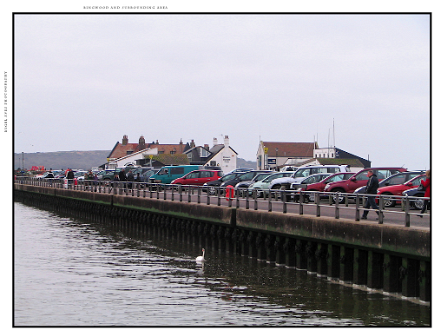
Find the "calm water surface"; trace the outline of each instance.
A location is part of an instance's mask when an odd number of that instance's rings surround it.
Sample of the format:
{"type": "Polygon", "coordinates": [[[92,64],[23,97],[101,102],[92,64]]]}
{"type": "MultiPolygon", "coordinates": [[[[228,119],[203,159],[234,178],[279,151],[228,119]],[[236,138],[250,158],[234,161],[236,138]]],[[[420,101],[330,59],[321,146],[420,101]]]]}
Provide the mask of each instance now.
{"type": "Polygon", "coordinates": [[[14,273],[14,326],[264,326],[429,326],[431,321],[430,307],[382,294],[340,285],[306,272],[257,261],[246,257],[206,250],[206,262],[203,267],[195,263],[195,257],[201,254],[201,246],[189,246],[183,243],[158,240],[152,237],[130,237],[121,232],[95,224],[89,224],[80,219],[66,218],[54,213],[21,204],[15,202],[14,273]]]}

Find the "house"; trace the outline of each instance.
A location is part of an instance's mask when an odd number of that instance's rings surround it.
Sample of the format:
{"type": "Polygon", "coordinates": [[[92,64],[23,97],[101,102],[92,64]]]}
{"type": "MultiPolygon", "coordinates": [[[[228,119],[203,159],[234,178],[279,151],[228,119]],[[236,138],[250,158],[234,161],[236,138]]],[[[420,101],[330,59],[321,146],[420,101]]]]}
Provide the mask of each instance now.
{"type": "Polygon", "coordinates": [[[361,169],[371,167],[371,161],[355,155],[336,147],[330,147],[328,148],[319,148],[314,151],[314,158],[318,159],[325,158],[333,159],[337,162],[339,162],[342,164],[347,164],[351,166],[352,171],[355,171],[356,167],[361,169]]]}
{"type": "Polygon", "coordinates": [[[107,158],[108,163],[105,167],[110,168],[123,167],[131,164],[149,167],[160,167],[166,165],[181,165],[188,164],[210,166],[220,166],[224,172],[228,172],[236,168],[237,153],[229,146],[229,137],[225,136],[223,144],[218,144],[217,139],[213,139],[213,147],[209,149],[209,145],[200,146],[196,146],[193,139],[190,143],[183,144],[182,139],[179,144],[160,144],[158,141],[147,144],[143,136],[139,137],[139,143],[129,143],[128,136],[124,135],[121,143],[117,142],[107,158]]]}
{"type": "Polygon", "coordinates": [[[335,147],[319,148],[317,142],[270,142],[260,141],[257,156],[257,169],[273,169],[277,170],[283,166],[292,166],[297,167],[311,165],[337,165],[344,164],[349,165],[352,171],[357,171],[372,166],[370,161],[335,147]]]}
{"type": "Polygon", "coordinates": [[[181,154],[190,148],[189,143],[185,144],[181,141],[177,144],[160,144],[158,141],[150,143],[146,143],[143,136],[140,137],[138,143],[130,143],[127,135],[124,135],[121,143],[117,142],[112,150],[108,156],[108,160],[113,160],[130,155],[145,149],[158,148],[158,154],[181,154]]]}
{"type": "Polygon", "coordinates": [[[260,141],[257,153],[257,169],[278,169],[284,165],[291,165],[296,166],[312,158],[315,150],[318,146],[316,142],[274,142],[260,141]]]}
{"type": "Polygon", "coordinates": [[[191,148],[184,152],[187,156],[189,160],[190,164],[195,165],[214,166],[218,166],[226,173],[231,171],[237,168],[237,153],[229,144],[229,137],[226,135],[224,138],[224,143],[219,145],[217,138],[213,138],[213,145],[210,149],[208,143],[203,146],[196,146],[193,139],[190,144],[191,148]]]}

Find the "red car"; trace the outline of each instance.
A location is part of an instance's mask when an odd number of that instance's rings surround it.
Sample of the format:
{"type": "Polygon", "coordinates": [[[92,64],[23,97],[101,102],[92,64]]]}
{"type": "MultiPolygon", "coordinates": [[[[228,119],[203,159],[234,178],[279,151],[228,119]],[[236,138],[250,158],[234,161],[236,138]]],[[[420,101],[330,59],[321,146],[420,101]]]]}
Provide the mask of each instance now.
{"type": "Polygon", "coordinates": [[[372,169],[377,176],[379,182],[390,176],[399,172],[404,172],[408,169],[397,167],[377,167],[373,168],[364,169],[355,174],[348,179],[343,181],[333,182],[328,183],[324,190],[326,192],[333,192],[352,193],[358,188],[367,184],[368,180],[367,172],[372,169]]]}
{"type": "Polygon", "coordinates": [[[307,191],[318,191],[323,192],[325,188],[328,183],[340,181],[349,179],[351,176],[355,174],[356,173],[346,172],[339,172],[341,173],[336,173],[331,175],[324,179],[319,182],[309,184],[304,188],[300,190],[307,191]]]}
{"type": "MultiPolygon", "coordinates": [[[[403,192],[409,189],[416,188],[420,185],[422,178],[424,181],[427,175],[423,174],[413,178],[402,184],[395,185],[382,187],[378,189],[378,195],[388,196],[393,195],[403,196],[403,192]]],[[[389,198],[384,198],[384,206],[388,207],[392,207],[396,205],[401,203],[401,199],[389,198]]],[[[378,198],[377,201],[378,204],[378,198]]]]}
{"type": "Polygon", "coordinates": [[[212,181],[218,180],[219,178],[223,176],[223,171],[219,170],[194,170],[183,176],[172,181],[171,184],[188,185],[202,186],[205,183],[212,181]]]}

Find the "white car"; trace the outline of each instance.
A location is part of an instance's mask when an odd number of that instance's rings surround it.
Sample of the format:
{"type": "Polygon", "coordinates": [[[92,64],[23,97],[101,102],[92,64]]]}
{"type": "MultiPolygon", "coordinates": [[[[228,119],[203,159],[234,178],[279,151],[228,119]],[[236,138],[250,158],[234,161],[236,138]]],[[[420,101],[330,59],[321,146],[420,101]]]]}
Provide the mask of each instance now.
{"type": "Polygon", "coordinates": [[[248,189],[249,195],[252,195],[255,190],[257,194],[257,197],[260,197],[264,195],[266,196],[268,193],[269,187],[271,182],[276,179],[284,177],[289,177],[295,172],[293,171],[286,171],[284,172],[279,172],[271,174],[267,176],[261,180],[253,183],[250,185],[248,189]]]}
{"type": "Polygon", "coordinates": [[[294,172],[292,176],[288,177],[284,177],[273,180],[270,184],[269,189],[289,189],[293,183],[298,183],[302,181],[306,178],[314,174],[325,173],[329,173],[330,175],[335,173],[342,172],[350,172],[350,167],[347,165],[313,165],[299,168],[298,170],[294,172]]]}

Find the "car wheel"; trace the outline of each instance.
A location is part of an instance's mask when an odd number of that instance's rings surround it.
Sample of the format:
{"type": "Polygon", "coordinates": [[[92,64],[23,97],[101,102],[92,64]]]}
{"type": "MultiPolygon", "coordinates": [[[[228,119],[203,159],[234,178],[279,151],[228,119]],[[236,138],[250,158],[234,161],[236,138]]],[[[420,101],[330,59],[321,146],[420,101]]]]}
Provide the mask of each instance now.
{"type": "Polygon", "coordinates": [[[210,195],[215,195],[216,193],[216,187],[212,186],[209,186],[208,190],[210,195]]]}
{"type": "Polygon", "coordinates": [[[334,203],[338,203],[341,204],[345,202],[345,197],[341,195],[340,194],[338,198],[336,195],[336,193],[344,193],[346,192],[340,189],[332,191],[333,195],[332,200],[333,198],[334,203]]]}
{"type": "MultiPolygon", "coordinates": [[[[422,210],[424,204],[424,200],[417,200],[413,202],[411,202],[411,204],[414,208],[418,210],[422,210]]],[[[424,197],[422,196],[414,196],[417,197],[424,197]]]]}
{"type": "Polygon", "coordinates": [[[388,193],[383,193],[382,195],[383,197],[384,207],[394,207],[396,205],[396,201],[393,199],[392,194],[388,193]]]}
{"type": "Polygon", "coordinates": [[[307,196],[307,200],[310,202],[315,202],[315,193],[308,193],[307,196]]]}

